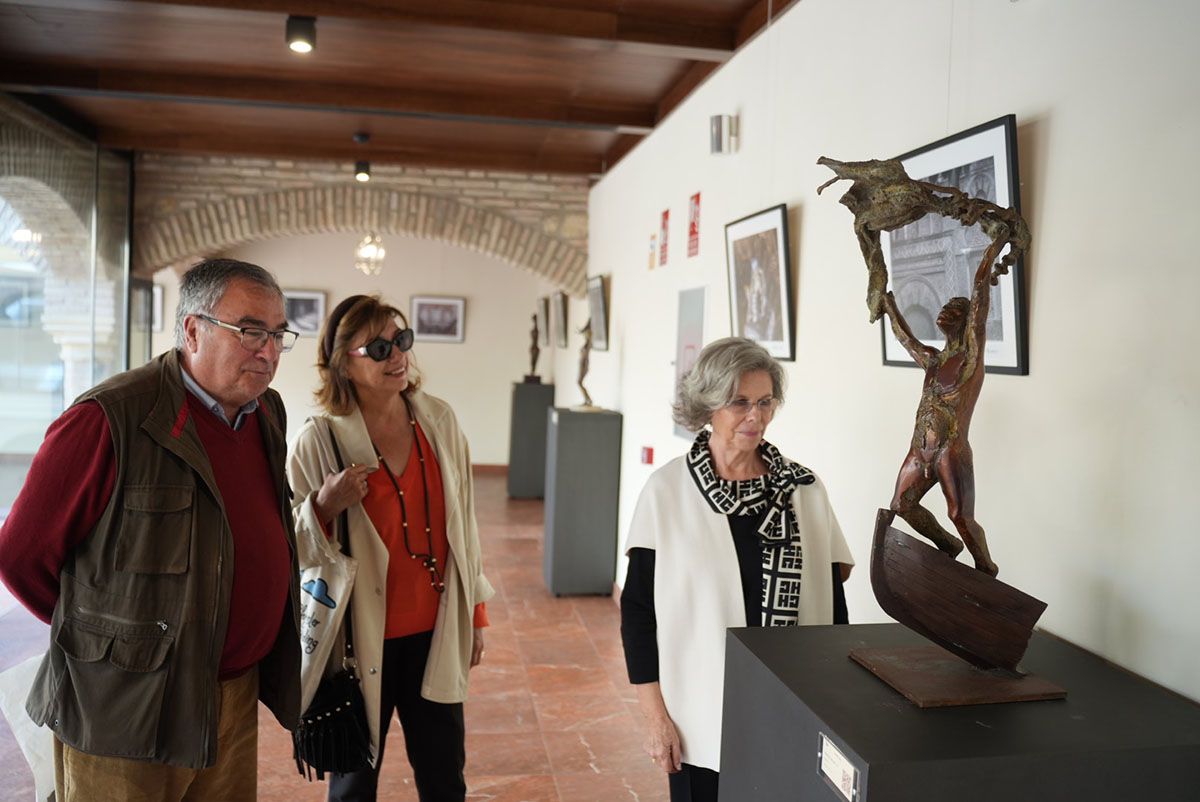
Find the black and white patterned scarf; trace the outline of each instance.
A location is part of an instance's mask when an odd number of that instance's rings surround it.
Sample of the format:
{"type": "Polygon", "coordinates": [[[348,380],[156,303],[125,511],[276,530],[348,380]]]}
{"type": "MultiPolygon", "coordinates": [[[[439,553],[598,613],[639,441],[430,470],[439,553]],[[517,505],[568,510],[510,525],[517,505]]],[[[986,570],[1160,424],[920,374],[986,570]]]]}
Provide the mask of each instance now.
{"type": "Polygon", "coordinates": [[[718,477],[709,447],[711,432],[705,429],[698,434],[686,458],[690,473],[702,495],[714,511],[722,515],[762,516],[757,531],[763,548],[761,605],[763,626],[797,625],[803,564],[800,534],[790,499],[797,486],[814,483],[816,476],[806,468],[785,459],[773,445],[763,440],[758,451],[769,468],[767,474],[753,479],[728,481],[718,477]]]}

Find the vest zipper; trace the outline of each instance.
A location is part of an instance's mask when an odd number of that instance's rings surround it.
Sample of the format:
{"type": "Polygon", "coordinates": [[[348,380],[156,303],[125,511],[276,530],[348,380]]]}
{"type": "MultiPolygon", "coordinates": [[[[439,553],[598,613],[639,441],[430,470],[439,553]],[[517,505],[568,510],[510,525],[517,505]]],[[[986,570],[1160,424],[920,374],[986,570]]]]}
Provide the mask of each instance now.
{"type": "MultiPolygon", "coordinates": [[[[143,626],[151,622],[132,620],[100,611],[76,605],[77,611],[83,614],[100,618],[117,623],[134,626],[143,626]]],[[[155,623],[164,633],[170,628],[165,620],[157,620],[151,623],[155,623]]]]}
{"type": "MultiPolygon", "coordinates": [[[[220,655],[214,657],[217,647],[217,629],[219,625],[225,538],[221,536],[218,548],[218,558],[216,567],[212,635],[210,639],[210,664],[215,664],[217,670],[208,674],[210,686],[212,690],[209,696],[211,702],[207,707],[205,725],[205,764],[216,760],[211,748],[215,743],[216,739],[211,733],[213,727],[212,714],[219,703],[219,677],[220,655]]],[[[219,502],[222,519],[226,521],[223,501],[219,502]]],[[[215,723],[219,726],[219,721],[215,723]]]]}

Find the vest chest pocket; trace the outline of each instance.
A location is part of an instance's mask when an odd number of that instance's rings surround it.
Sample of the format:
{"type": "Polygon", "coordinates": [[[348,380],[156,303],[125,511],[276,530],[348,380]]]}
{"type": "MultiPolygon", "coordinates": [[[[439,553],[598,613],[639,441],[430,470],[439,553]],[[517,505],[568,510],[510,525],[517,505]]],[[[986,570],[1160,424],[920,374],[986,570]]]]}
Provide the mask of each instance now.
{"type": "Polygon", "coordinates": [[[124,488],[124,518],[121,531],[118,537],[115,558],[116,570],[150,574],[180,574],[188,571],[194,510],[193,505],[194,488],[189,486],[138,485],[124,488]]]}

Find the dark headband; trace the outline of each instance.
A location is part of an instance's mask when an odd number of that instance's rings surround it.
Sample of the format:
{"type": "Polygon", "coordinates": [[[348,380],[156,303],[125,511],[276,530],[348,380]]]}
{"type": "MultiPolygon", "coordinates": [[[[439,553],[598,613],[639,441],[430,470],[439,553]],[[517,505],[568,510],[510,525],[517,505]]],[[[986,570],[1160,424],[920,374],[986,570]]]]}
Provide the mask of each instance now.
{"type": "Polygon", "coordinates": [[[323,355],[326,366],[330,364],[336,333],[343,317],[360,301],[370,296],[360,295],[348,296],[335,307],[328,320],[325,337],[323,344],[323,355]]]}

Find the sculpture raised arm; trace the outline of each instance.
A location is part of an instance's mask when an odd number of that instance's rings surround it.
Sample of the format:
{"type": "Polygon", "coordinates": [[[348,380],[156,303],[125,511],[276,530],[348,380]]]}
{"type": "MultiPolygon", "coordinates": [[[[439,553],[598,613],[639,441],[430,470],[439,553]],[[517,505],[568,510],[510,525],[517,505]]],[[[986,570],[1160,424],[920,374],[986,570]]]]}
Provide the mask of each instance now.
{"type": "Polygon", "coordinates": [[[975,521],[973,456],[968,441],[969,426],[984,376],[984,358],[991,288],[1028,247],[1031,238],[1026,223],[1017,212],[968,195],[954,187],[945,187],[909,178],[898,160],[843,162],[822,157],[818,162],[834,171],[835,177],[821,186],[819,192],[839,180],[851,180],[850,189],[839,199],[854,215],[854,229],[868,268],[868,304],[872,322],[886,313],[897,338],[926,374],[910,447],[898,475],[891,508],[940,549],[954,557],[966,545],[979,570],[994,576],[998,569],[990,556],[983,528],[975,521]],[[931,213],[953,218],[965,226],[979,225],[991,241],[975,272],[970,299],[957,297],[947,300],[935,322],[946,338],[941,350],[922,343],[912,332],[887,288],[888,274],[879,235],[912,223],[931,213]],[[962,540],[945,530],[919,501],[934,484],[940,484],[947,501],[948,513],[962,540]]]}

